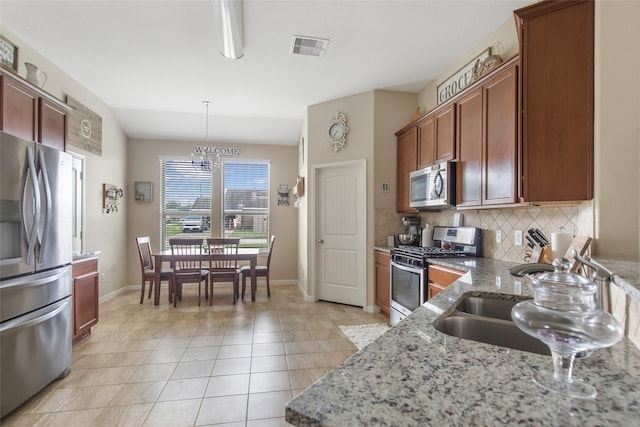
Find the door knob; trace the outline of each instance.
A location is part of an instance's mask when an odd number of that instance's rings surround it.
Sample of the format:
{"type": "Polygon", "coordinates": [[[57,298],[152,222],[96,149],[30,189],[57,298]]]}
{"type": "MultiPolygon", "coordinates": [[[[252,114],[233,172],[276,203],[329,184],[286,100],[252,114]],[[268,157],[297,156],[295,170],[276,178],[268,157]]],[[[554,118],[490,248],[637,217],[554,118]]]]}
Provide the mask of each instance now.
{"type": "Polygon", "coordinates": [[[320,244],[325,242],[324,241],[323,239],[322,239],[320,239],[316,242],[320,244]]]}

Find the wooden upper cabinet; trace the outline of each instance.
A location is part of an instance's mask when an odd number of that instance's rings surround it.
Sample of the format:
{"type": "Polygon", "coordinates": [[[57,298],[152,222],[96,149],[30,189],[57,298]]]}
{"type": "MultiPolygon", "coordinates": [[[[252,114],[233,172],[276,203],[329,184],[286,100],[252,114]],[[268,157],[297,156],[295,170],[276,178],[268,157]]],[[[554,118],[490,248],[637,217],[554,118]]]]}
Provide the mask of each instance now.
{"type": "Polygon", "coordinates": [[[66,147],[68,106],[64,103],[22,79],[0,68],[0,126],[0,130],[21,138],[31,141],[39,142],[58,149],[64,151],[66,147]]]}
{"type": "Polygon", "coordinates": [[[420,168],[434,164],[435,154],[435,117],[431,115],[426,117],[418,123],[418,160],[417,167],[420,168]]]}
{"type": "Polygon", "coordinates": [[[485,140],[483,168],[484,186],[482,205],[506,204],[515,203],[518,198],[518,128],[517,124],[518,120],[517,108],[518,104],[517,91],[518,78],[517,74],[518,66],[514,63],[483,84],[485,120],[485,140]]]}
{"type": "Polygon", "coordinates": [[[458,120],[457,127],[458,143],[456,169],[457,178],[456,199],[457,206],[478,206],[482,204],[483,172],[483,92],[482,87],[478,87],[457,101],[457,114],[458,120]]]}
{"type": "Polygon", "coordinates": [[[435,114],[435,130],[436,134],[435,141],[435,163],[438,163],[454,159],[455,157],[455,128],[456,124],[455,119],[455,104],[451,103],[435,114]]]}
{"type": "Polygon", "coordinates": [[[522,195],[525,201],[531,202],[587,200],[593,198],[594,128],[594,1],[545,1],[514,11],[520,47],[521,68],[523,176],[522,195]]]}
{"type": "Polygon", "coordinates": [[[6,74],[0,74],[1,84],[1,91],[2,97],[0,110],[2,131],[27,140],[36,141],[37,135],[37,126],[38,94],[20,82],[6,74]]]}
{"type": "Polygon", "coordinates": [[[486,205],[513,204],[518,200],[518,142],[517,109],[518,102],[517,93],[517,59],[511,59],[495,75],[459,99],[457,105],[457,205],[461,207],[486,205]]]}
{"type": "Polygon", "coordinates": [[[421,118],[418,122],[418,163],[417,167],[420,168],[428,166],[455,158],[455,103],[449,103],[430,114],[421,118]]]}
{"type": "Polygon", "coordinates": [[[40,98],[39,130],[38,141],[46,145],[54,147],[61,151],[65,151],[66,146],[67,124],[67,110],[52,102],[44,98],[40,98]]]}
{"type": "Polygon", "coordinates": [[[396,133],[397,139],[397,167],[396,210],[399,212],[415,212],[415,209],[410,208],[409,203],[409,194],[410,188],[409,173],[417,168],[417,137],[418,131],[416,126],[411,126],[396,133]]]}

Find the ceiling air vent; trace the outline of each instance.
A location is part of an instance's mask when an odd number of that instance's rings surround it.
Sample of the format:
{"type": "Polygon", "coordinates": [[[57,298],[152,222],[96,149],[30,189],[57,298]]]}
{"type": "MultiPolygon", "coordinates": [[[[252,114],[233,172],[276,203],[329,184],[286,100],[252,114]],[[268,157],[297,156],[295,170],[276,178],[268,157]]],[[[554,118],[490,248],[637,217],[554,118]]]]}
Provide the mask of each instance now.
{"type": "Polygon", "coordinates": [[[303,36],[293,36],[291,48],[291,53],[295,54],[313,56],[323,56],[329,41],[328,39],[322,39],[303,36]]]}

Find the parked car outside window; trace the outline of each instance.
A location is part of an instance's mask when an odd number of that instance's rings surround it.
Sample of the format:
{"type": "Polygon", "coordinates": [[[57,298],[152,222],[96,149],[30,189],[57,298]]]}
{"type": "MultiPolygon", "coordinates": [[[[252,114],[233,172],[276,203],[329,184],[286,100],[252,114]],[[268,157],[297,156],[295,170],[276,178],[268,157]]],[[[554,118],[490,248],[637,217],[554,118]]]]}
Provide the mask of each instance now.
{"type": "Polygon", "coordinates": [[[183,233],[190,232],[201,232],[203,229],[203,220],[202,216],[188,216],[181,220],[182,225],[182,229],[183,233]]]}

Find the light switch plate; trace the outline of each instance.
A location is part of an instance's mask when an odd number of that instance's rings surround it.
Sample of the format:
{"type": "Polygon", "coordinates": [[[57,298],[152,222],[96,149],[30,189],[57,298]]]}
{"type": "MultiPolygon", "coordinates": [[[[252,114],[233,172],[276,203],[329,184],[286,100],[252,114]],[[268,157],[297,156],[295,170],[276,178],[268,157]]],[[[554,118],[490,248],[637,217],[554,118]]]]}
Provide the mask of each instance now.
{"type": "Polygon", "coordinates": [[[496,233],[496,243],[498,243],[498,244],[502,242],[502,234],[501,230],[497,230],[496,233]]]}

